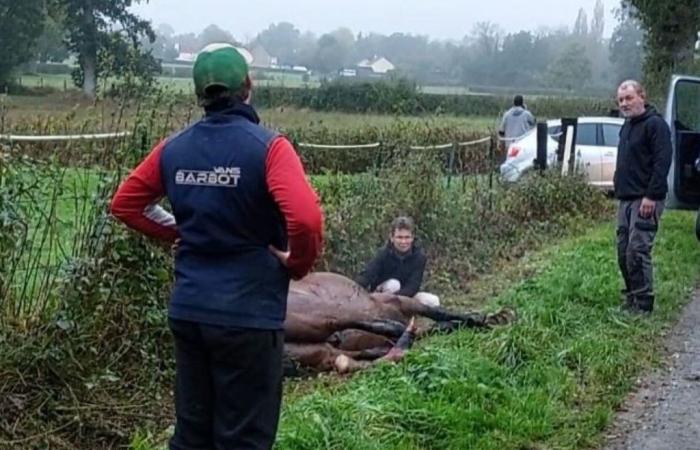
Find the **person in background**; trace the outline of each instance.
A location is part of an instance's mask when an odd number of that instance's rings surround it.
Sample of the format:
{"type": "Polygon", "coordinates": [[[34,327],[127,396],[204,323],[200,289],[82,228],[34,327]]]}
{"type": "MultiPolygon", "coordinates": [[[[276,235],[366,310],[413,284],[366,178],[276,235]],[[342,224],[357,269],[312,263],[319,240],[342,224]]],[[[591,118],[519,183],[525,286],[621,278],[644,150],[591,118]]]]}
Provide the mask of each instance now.
{"type": "Polygon", "coordinates": [[[392,221],[389,240],[385,246],[381,248],[356,279],[357,283],[369,291],[395,294],[415,298],[424,304],[431,306],[440,306],[439,297],[433,294],[420,291],[427,259],[423,249],[415,240],[415,225],[411,218],[404,216],[399,216],[392,221]]]}
{"type": "Polygon", "coordinates": [[[535,118],[531,112],[525,107],[522,95],[515,95],[513,101],[513,105],[503,116],[498,132],[503,148],[507,148],[512,142],[523,135],[535,126],[536,122],[535,118]]]}

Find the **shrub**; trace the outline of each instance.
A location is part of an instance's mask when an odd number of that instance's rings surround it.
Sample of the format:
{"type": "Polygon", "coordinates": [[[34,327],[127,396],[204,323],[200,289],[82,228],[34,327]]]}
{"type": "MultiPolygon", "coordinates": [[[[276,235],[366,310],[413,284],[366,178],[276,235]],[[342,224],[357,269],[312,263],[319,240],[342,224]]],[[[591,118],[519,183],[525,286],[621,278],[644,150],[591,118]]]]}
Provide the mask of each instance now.
{"type": "MultiPolygon", "coordinates": [[[[324,82],[317,88],[258,87],[255,91],[255,103],[263,107],[291,106],[324,111],[332,111],[416,115],[437,113],[472,116],[500,116],[512,103],[512,97],[504,95],[483,95],[479,94],[453,95],[427,94],[419,92],[414,84],[405,80],[351,82],[339,81],[324,82]]],[[[583,115],[607,115],[612,107],[610,100],[602,98],[542,97],[528,99],[528,106],[536,116],[543,118],[572,117],[583,115]]]]}

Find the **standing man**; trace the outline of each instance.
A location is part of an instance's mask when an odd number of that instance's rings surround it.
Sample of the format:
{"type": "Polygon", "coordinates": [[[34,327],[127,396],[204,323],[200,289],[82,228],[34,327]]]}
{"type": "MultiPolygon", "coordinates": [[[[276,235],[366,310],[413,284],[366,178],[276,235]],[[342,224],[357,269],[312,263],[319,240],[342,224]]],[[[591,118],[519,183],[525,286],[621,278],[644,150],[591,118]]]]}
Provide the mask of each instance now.
{"type": "Polygon", "coordinates": [[[668,189],[667,179],[672,157],[672,150],[669,127],[653,106],[647,105],[645,89],[638,81],[629,80],[622,83],[617,90],[617,98],[620,110],[626,120],[621,130],[614,179],[615,196],[619,201],[617,220],[617,241],[618,261],[625,285],[623,309],[634,312],[651,313],[654,305],[653,273],[651,253],[668,189]]]}
{"type": "Polygon", "coordinates": [[[414,234],[415,226],[411,217],[401,216],[394,219],[391,224],[391,229],[388,243],[379,250],[375,256],[366,266],[357,279],[357,283],[369,291],[394,294],[411,297],[429,306],[440,306],[439,296],[426,292],[419,292],[422,282],[427,258],[422,248],[416,243],[414,234]]]}
{"type": "Polygon", "coordinates": [[[173,243],[178,242],[175,264],[175,279],[169,309],[169,322],[175,341],[176,365],[176,428],[170,443],[170,450],[216,449],[270,449],[277,431],[282,391],[283,324],[290,278],[301,278],[311,269],[322,247],[322,216],[317,197],[307,181],[300,159],[287,139],[259,125],[259,117],[250,104],[252,86],[245,58],[230,44],[210,44],[198,56],[193,69],[196,94],[206,114],[202,120],[158,144],[120,186],[111,203],[111,214],[141,233],[173,243]],[[154,204],[164,196],[170,201],[175,219],[154,204]]]}
{"type": "Polygon", "coordinates": [[[513,106],[504,115],[498,133],[501,140],[506,148],[516,139],[522,136],[528,131],[534,127],[536,123],[535,119],[531,112],[526,109],[522,95],[516,95],[513,101],[513,106]]]}

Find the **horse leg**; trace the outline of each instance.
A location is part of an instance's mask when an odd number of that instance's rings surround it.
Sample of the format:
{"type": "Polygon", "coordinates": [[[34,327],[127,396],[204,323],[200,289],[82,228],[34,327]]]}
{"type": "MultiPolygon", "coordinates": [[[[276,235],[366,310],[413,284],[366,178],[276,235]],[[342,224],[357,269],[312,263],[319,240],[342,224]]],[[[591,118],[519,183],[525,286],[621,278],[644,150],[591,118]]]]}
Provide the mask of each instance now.
{"type": "Polygon", "coordinates": [[[385,336],[355,329],[347,329],[335,333],[326,341],[340,350],[355,351],[366,349],[386,347],[387,349],[392,347],[394,343],[391,339],[385,336]]]}
{"type": "Polygon", "coordinates": [[[405,325],[397,321],[386,319],[371,320],[353,319],[326,318],[322,319],[314,317],[295,315],[289,315],[285,321],[285,339],[287,342],[304,343],[319,343],[326,342],[330,336],[339,331],[350,329],[356,329],[388,337],[397,338],[404,332],[405,325]]]}
{"type": "Polygon", "coordinates": [[[335,370],[341,373],[346,373],[356,371],[384,361],[396,362],[402,359],[415,340],[417,333],[417,327],[414,318],[411,319],[395,345],[384,355],[380,358],[370,361],[359,361],[344,354],[337,356],[334,362],[335,370]]]}
{"type": "Polygon", "coordinates": [[[459,323],[464,327],[482,327],[486,326],[486,315],[478,312],[456,313],[439,306],[429,306],[422,303],[414,298],[404,297],[397,297],[399,306],[403,314],[407,316],[421,316],[429,318],[436,322],[455,322],[459,323]]]}
{"type": "Polygon", "coordinates": [[[431,319],[438,323],[433,327],[438,331],[450,331],[456,328],[487,328],[496,325],[504,325],[512,322],[517,318],[514,310],[510,308],[503,308],[495,313],[487,314],[476,312],[457,313],[449,311],[442,307],[426,305],[413,298],[405,297],[397,297],[400,309],[407,316],[412,316],[414,315],[423,316],[431,319]]]}
{"type": "Polygon", "coordinates": [[[284,364],[286,376],[301,376],[319,372],[327,372],[335,370],[343,373],[362,369],[369,366],[369,362],[383,357],[390,352],[391,347],[379,347],[356,351],[346,351],[338,349],[329,344],[305,344],[285,343],[285,360],[284,364]],[[341,361],[340,366],[336,361],[341,361]]]}

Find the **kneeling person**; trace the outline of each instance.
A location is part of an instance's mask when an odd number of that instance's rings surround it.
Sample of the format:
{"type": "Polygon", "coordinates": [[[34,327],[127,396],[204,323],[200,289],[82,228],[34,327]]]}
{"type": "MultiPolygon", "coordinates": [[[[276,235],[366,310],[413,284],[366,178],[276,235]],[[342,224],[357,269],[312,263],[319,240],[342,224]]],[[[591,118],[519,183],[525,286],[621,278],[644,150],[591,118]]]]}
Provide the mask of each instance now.
{"type": "Polygon", "coordinates": [[[421,247],[415,241],[413,220],[409,217],[401,216],[393,220],[388,243],[378,251],[374,258],[369,262],[356,281],[370,292],[390,293],[415,298],[422,303],[431,306],[439,306],[439,299],[436,295],[425,292],[419,292],[423,278],[427,258],[421,247]]]}

